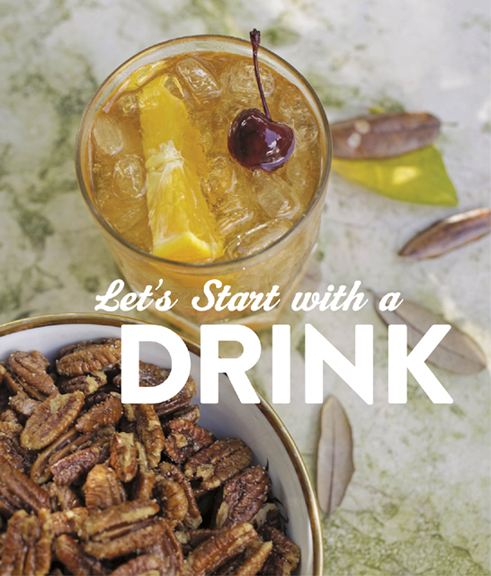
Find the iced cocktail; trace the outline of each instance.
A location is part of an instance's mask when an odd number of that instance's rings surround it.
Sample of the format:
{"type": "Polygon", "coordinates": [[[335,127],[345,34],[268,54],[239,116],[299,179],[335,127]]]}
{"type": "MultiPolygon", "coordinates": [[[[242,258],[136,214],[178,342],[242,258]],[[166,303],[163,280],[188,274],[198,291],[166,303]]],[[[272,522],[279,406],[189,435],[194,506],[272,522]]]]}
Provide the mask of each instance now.
{"type": "Polygon", "coordinates": [[[303,77],[279,57],[264,49],[259,50],[259,72],[272,119],[292,127],[295,137],[295,150],[285,163],[273,170],[244,167],[230,153],[229,132],[233,121],[243,109],[262,108],[249,43],[226,37],[203,36],[178,39],[149,48],[123,64],[103,84],[87,108],[79,132],[77,146],[77,174],[84,198],[100,226],[124,277],[135,292],[153,286],[157,298],[168,290],[178,302],[172,310],[162,313],[167,321],[193,336],[203,323],[238,322],[260,329],[275,321],[304,271],[316,242],[325,195],[331,155],[329,129],[323,108],[303,77]],[[277,284],[282,303],[270,312],[245,309],[195,311],[191,299],[203,295],[204,284],[214,278],[231,287],[231,293],[268,292],[277,284]]]}

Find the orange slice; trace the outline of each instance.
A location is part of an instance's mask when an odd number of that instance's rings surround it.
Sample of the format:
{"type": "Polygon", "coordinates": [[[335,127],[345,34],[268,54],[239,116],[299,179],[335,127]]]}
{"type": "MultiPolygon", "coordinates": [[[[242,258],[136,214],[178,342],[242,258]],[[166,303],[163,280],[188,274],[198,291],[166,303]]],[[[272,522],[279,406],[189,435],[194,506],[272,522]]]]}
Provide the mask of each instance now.
{"type": "Polygon", "coordinates": [[[152,253],[157,256],[175,261],[190,263],[204,263],[214,261],[223,254],[223,240],[218,232],[214,217],[202,193],[198,168],[205,165],[206,159],[199,141],[199,132],[192,125],[184,102],[170,92],[165,87],[166,76],[164,75],[146,85],[142,90],[139,98],[142,139],[147,171],[147,190],[146,194],[150,229],[152,234],[153,246],[152,253]]]}

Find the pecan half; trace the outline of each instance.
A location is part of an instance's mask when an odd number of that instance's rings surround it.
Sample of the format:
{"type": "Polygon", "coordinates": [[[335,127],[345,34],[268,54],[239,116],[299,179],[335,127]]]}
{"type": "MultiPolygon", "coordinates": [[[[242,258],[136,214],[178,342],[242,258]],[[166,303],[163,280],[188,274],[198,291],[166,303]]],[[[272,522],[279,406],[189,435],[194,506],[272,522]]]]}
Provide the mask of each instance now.
{"type": "Polygon", "coordinates": [[[50,509],[50,502],[48,493],[42,488],[38,486],[29,478],[15,468],[4,458],[0,456],[0,514],[11,516],[18,510],[23,509],[30,511],[38,512],[43,508],[50,509]]]}
{"type": "Polygon", "coordinates": [[[112,439],[110,449],[110,463],[116,474],[117,478],[123,482],[130,482],[136,475],[138,468],[137,456],[138,452],[135,443],[133,434],[121,432],[122,433],[115,433],[112,439]]]}
{"type": "Polygon", "coordinates": [[[271,487],[271,482],[264,468],[257,466],[256,467],[248,468],[225,483],[222,495],[222,500],[217,513],[215,521],[215,525],[219,528],[229,526],[239,521],[250,522],[266,500],[271,487]]]}
{"type": "Polygon", "coordinates": [[[183,567],[182,576],[204,576],[212,573],[223,564],[244,550],[246,546],[256,539],[257,533],[249,523],[239,523],[222,531],[218,534],[206,540],[190,553],[185,562],[183,567]]]}
{"type": "Polygon", "coordinates": [[[264,574],[276,576],[289,576],[299,563],[300,559],[300,552],[298,547],[281,532],[275,528],[268,526],[264,526],[258,531],[264,541],[272,541],[273,548],[264,565],[262,570],[264,574]]]}
{"type": "Polygon", "coordinates": [[[106,460],[109,455],[109,450],[110,440],[113,432],[110,428],[99,431],[101,435],[92,443],[86,448],[80,449],[58,461],[50,467],[55,482],[59,485],[69,485],[96,465],[106,460]]]}
{"type": "Polygon", "coordinates": [[[80,537],[84,540],[83,547],[87,553],[99,559],[110,559],[128,554],[140,548],[150,546],[161,538],[165,532],[162,525],[151,518],[159,511],[159,506],[151,500],[136,500],[111,507],[91,515],[86,519],[79,533],[80,537]]]}
{"type": "Polygon", "coordinates": [[[122,404],[119,395],[110,395],[109,397],[100,403],[96,404],[79,418],[75,426],[76,430],[83,432],[89,432],[94,431],[106,426],[115,425],[121,417],[123,412],[122,404]]]}
{"type": "Polygon", "coordinates": [[[138,454],[138,471],[132,486],[132,495],[134,499],[145,499],[151,497],[156,478],[155,473],[150,469],[144,447],[140,442],[136,442],[136,446],[138,454]]]}
{"type": "Polygon", "coordinates": [[[24,457],[24,451],[20,445],[18,437],[11,438],[0,436],[0,455],[14,467],[24,473],[28,472],[30,465],[29,461],[24,457]]]}
{"type": "Polygon", "coordinates": [[[245,551],[220,568],[215,574],[218,576],[226,576],[232,574],[236,576],[255,576],[259,572],[270,554],[273,547],[273,542],[263,542],[258,539],[254,541],[247,547],[245,551]]]}
{"type": "Polygon", "coordinates": [[[79,576],[104,576],[108,573],[99,561],[85,553],[73,538],[65,534],[55,539],[53,546],[53,551],[56,557],[68,570],[72,574],[79,576]]]}
{"type": "Polygon", "coordinates": [[[25,383],[39,391],[46,396],[59,393],[54,383],[53,379],[47,373],[49,362],[45,356],[36,351],[30,353],[17,351],[10,355],[8,362],[10,368],[20,379],[21,386],[25,383]]]}
{"type": "Polygon", "coordinates": [[[173,526],[184,520],[187,515],[188,509],[188,501],[185,493],[180,484],[170,479],[161,476],[157,476],[153,492],[157,501],[160,505],[161,511],[165,519],[173,526]]]}
{"type": "Polygon", "coordinates": [[[91,434],[79,435],[74,427],[64,433],[54,442],[38,455],[31,469],[31,478],[35,483],[40,484],[48,481],[52,477],[51,466],[68,455],[73,453],[78,449],[83,448],[90,444],[91,440],[91,434]]]}
{"type": "Polygon", "coordinates": [[[112,572],[110,576],[157,576],[161,574],[162,563],[156,555],[149,554],[145,554],[139,556],[120,566],[116,570],[112,572]]]}
{"type": "Polygon", "coordinates": [[[218,487],[226,481],[234,476],[249,465],[252,459],[252,453],[245,443],[238,439],[218,440],[208,447],[202,450],[190,458],[186,463],[184,468],[184,472],[187,477],[191,479],[202,479],[200,488],[207,490],[211,490],[218,487]]]}
{"type": "Polygon", "coordinates": [[[83,406],[84,400],[84,396],[82,392],[78,391],[71,394],[62,395],[60,394],[53,395],[36,407],[27,421],[24,429],[21,435],[21,443],[25,448],[33,450],[39,450],[49,445],[71,426],[83,406]]]}
{"type": "Polygon", "coordinates": [[[64,349],[60,352],[61,358],[57,360],[56,367],[58,374],[65,376],[76,376],[95,372],[111,366],[120,360],[121,356],[121,341],[118,339],[103,339],[98,342],[84,342],[64,349]]]}
{"type": "Polygon", "coordinates": [[[183,552],[181,545],[172,529],[164,519],[157,519],[164,531],[161,539],[152,545],[146,548],[144,551],[157,557],[161,561],[160,576],[175,576],[180,573],[184,560],[183,552]]]}
{"type": "Polygon", "coordinates": [[[165,440],[160,421],[152,405],[139,404],[133,406],[137,434],[143,445],[144,445],[150,467],[154,468],[159,464],[165,440]]]}
{"type": "Polygon", "coordinates": [[[96,391],[107,383],[107,375],[102,371],[96,371],[89,374],[85,374],[71,378],[62,378],[56,383],[62,393],[69,393],[77,391],[82,391],[87,396],[96,392],[96,391]]]}
{"type": "Polygon", "coordinates": [[[0,576],[21,575],[37,575],[42,576],[49,573],[51,562],[51,546],[53,539],[53,527],[49,512],[42,508],[37,516],[28,514],[22,510],[15,513],[9,521],[0,568],[0,576]]]}
{"type": "Polygon", "coordinates": [[[177,466],[166,462],[161,464],[159,468],[162,476],[178,483],[182,488],[186,496],[188,505],[187,509],[187,513],[183,521],[183,525],[188,528],[193,529],[197,528],[201,524],[202,520],[201,514],[199,509],[190,483],[181,470],[177,466]]]}
{"type": "Polygon", "coordinates": [[[185,419],[177,418],[168,423],[169,434],[164,443],[164,451],[169,458],[173,461],[180,464],[184,463],[191,455],[210,445],[214,442],[215,438],[209,431],[185,419]]]}
{"type": "Polygon", "coordinates": [[[105,464],[100,464],[92,468],[89,472],[83,489],[85,497],[86,506],[90,509],[104,509],[114,505],[120,504],[126,500],[126,494],[121,483],[118,479],[114,471],[105,464]]]}

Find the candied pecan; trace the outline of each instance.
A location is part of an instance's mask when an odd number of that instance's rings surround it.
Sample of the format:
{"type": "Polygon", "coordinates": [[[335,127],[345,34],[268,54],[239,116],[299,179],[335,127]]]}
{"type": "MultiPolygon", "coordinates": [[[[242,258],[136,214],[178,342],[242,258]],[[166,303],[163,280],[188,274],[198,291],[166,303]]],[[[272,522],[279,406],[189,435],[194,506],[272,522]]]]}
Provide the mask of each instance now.
{"type": "Polygon", "coordinates": [[[48,375],[47,370],[49,362],[45,356],[36,351],[30,353],[19,351],[11,353],[8,361],[9,367],[21,380],[21,387],[23,382],[36,389],[46,396],[59,393],[54,383],[53,379],[48,375]]]}
{"type": "Polygon", "coordinates": [[[89,472],[83,489],[85,497],[86,506],[90,509],[104,509],[121,503],[126,500],[126,494],[121,483],[118,479],[114,471],[105,464],[100,464],[92,468],[89,472]]]}
{"type": "Polygon", "coordinates": [[[256,467],[248,468],[225,483],[223,488],[222,499],[216,515],[215,524],[218,528],[229,526],[239,521],[250,522],[266,500],[271,487],[271,482],[264,468],[257,466],[256,467]]]}
{"type": "Polygon", "coordinates": [[[299,563],[300,559],[300,552],[298,547],[281,532],[275,528],[270,526],[264,526],[258,530],[261,537],[264,541],[272,541],[273,548],[264,565],[262,570],[264,574],[276,576],[289,576],[299,563]]]}
{"type": "Polygon", "coordinates": [[[84,396],[82,392],[78,391],[71,394],[62,395],[60,394],[53,395],[36,407],[27,421],[21,436],[21,442],[23,447],[33,450],[39,450],[46,447],[54,441],[64,432],[68,429],[76,418],[82,407],[84,402],[84,396]]]}
{"type": "Polygon", "coordinates": [[[57,360],[56,367],[58,374],[65,376],[76,376],[88,373],[92,373],[111,366],[121,359],[121,341],[118,339],[103,339],[97,342],[85,342],[63,349],[60,354],[62,356],[57,360]]]}
{"type": "Polygon", "coordinates": [[[110,428],[105,428],[88,437],[95,438],[91,444],[86,448],[80,449],[55,462],[50,467],[55,482],[60,485],[65,485],[70,484],[84,474],[94,466],[106,460],[109,455],[109,444],[114,430],[110,428]]]}
{"type": "Polygon", "coordinates": [[[96,391],[107,383],[107,375],[102,371],[95,371],[95,372],[78,376],[71,378],[60,378],[57,383],[58,387],[62,393],[69,393],[80,390],[87,396],[96,392],[96,391]]]}
{"type": "Polygon", "coordinates": [[[145,554],[139,556],[120,566],[116,570],[112,572],[110,576],[157,576],[161,574],[162,563],[155,555],[149,554],[145,554]]]}
{"type": "Polygon", "coordinates": [[[149,466],[145,450],[142,444],[137,441],[136,446],[138,454],[138,471],[132,486],[132,496],[136,499],[143,499],[150,498],[152,493],[155,482],[155,472],[152,471],[149,466]]]}
{"type": "Polygon", "coordinates": [[[28,417],[31,415],[34,410],[40,403],[39,401],[29,397],[25,392],[21,391],[16,394],[16,395],[11,397],[9,401],[10,406],[17,412],[23,416],[28,417]]]}
{"type": "Polygon", "coordinates": [[[280,513],[279,508],[275,504],[271,502],[266,502],[255,515],[250,522],[256,530],[265,525],[271,526],[280,529],[282,522],[282,517],[280,513]]]}
{"type": "Polygon", "coordinates": [[[138,436],[145,448],[149,464],[151,468],[155,468],[160,461],[165,439],[161,426],[160,421],[152,405],[139,404],[133,406],[136,429],[138,436]]]}
{"type": "Polygon", "coordinates": [[[194,455],[187,461],[184,468],[184,472],[187,477],[191,479],[202,479],[200,486],[201,489],[210,490],[216,488],[245,468],[249,465],[252,459],[252,453],[245,443],[238,439],[228,439],[214,442],[213,444],[194,455]]]}
{"type": "Polygon", "coordinates": [[[144,552],[155,556],[161,561],[160,576],[174,576],[180,573],[184,560],[183,552],[181,545],[169,524],[163,518],[156,519],[164,529],[161,539],[145,549],[144,552]]]}
{"type": "Polygon", "coordinates": [[[46,487],[49,493],[51,502],[51,510],[54,512],[71,510],[82,506],[82,502],[74,491],[68,486],[60,486],[51,481],[46,487]]]}
{"type": "Polygon", "coordinates": [[[92,436],[88,434],[83,435],[79,435],[74,428],[70,428],[42,452],[37,457],[31,468],[31,479],[38,484],[41,484],[48,481],[52,475],[50,467],[66,456],[73,453],[78,449],[84,448],[91,443],[92,436]]]}
{"type": "Polygon", "coordinates": [[[73,538],[65,534],[55,539],[53,546],[53,551],[56,557],[68,570],[72,574],[79,576],[104,576],[108,573],[99,561],[85,553],[73,538]]]}
{"type": "Polygon", "coordinates": [[[161,463],[159,468],[162,476],[178,483],[183,489],[187,499],[188,505],[187,515],[185,517],[183,521],[184,526],[192,529],[196,528],[201,524],[202,520],[201,514],[195,499],[191,485],[189,481],[178,467],[170,463],[161,463]]]}
{"type": "Polygon", "coordinates": [[[273,546],[272,542],[263,542],[259,539],[254,541],[239,555],[223,566],[216,572],[216,576],[224,576],[232,574],[236,576],[255,576],[260,571],[271,551],[273,546]]]}
{"type": "Polygon", "coordinates": [[[176,482],[162,476],[157,476],[153,492],[158,503],[159,503],[163,517],[173,526],[184,520],[187,515],[188,509],[188,501],[185,493],[182,487],[176,482]]]}
{"type": "Polygon", "coordinates": [[[5,409],[0,415],[0,423],[11,423],[15,424],[20,425],[19,419],[14,411],[10,409],[5,409]]]}
{"type": "Polygon", "coordinates": [[[159,511],[159,505],[150,500],[137,500],[116,505],[91,515],[86,519],[79,533],[80,537],[84,540],[83,547],[85,551],[98,559],[110,559],[128,554],[140,548],[150,546],[162,537],[165,531],[163,525],[151,518],[159,511]]]}
{"type": "Polygon", "coordinates": [[[106,426],[115,425],[121,417],[123,412],[122,404],[120,398],[116,396],[111,395],[101,403],[95,405],[79,418],[75,426],[76,430],[80,432],[91,432],[106,426]]]}
{"type": "Polygon", "coordinates": [[[26,382],[22,380],[19,376],[10,370],[7,370],[6,374],[5,374],[3,379],[8,389],[12,394],[25,393],[30,397],[39,401],[43,401],[48,397],[36,388],[30,385],[26,382]]]}
{"type": "Polygon", "coordinates": [[[134,440],[134,434],[121,432],[114,434],[111,441],[110,452],[110,463],[116,474],[117,478],[123,482],[130,482],[136,475],[138,468],[138,464],[137,460],[138,452],[134,440]]]}
{"type": "Polygon", "coordinates": [[[9,521],[4,546],[0,571],[0,576],[21,575],[37,575],[42,576],[48,574],[51,563],[51,546],[53,539],[53,527],[49,512],[42,508],[37,516],[28,514],[22,510],[15,513],[9,521]]]}
{"type": "Polygon", "coordinates": [[[179,418],[171,421],[168,426],[170,432],[164,443],[164,451],[169,458],[173,461],[180,464],[184,463],[191,455],[212,444],[215,438],[209,431],[184,419],[179,418]]]}
{"type": "Polygon", "coordinates": [[[0,513],[9,517],[18,510],[23,509],[30,511],[38,512],[43,508],[49,509],[50,505],[49,495],[44,489],[38,486],[29,478],[15,468],[4,458],[0,455],[0,513]]]}
{"type": "Polygon", "coordinates": [[[77,534],[79,530],[80,530],[85,519],[89,515],[89,510],[84,507],[78,507],[71,510],[60,511],[52,513],[51,516],[53,524],[54,535],[58,536],[62,534],[77,534]]]}
{"type": "Polygon", "coordinates": [[[241,552],[257,537],[257,533],[250,524],[240,522],[224,530],[201,543],[194,551],[190,553],[184,563],[182,576],[204,576],[212,573],[223,564],[241,552]]]}

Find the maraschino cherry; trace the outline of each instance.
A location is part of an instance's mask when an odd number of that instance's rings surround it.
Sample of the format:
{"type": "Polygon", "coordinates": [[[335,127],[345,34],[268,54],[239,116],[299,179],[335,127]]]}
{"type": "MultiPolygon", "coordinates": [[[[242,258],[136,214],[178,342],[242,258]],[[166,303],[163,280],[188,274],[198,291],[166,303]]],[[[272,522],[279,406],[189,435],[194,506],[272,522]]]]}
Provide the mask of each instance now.
{"type": "Polygon", "coordinates": [[[260,32],[255,29],[250,34],[253,51],[255,74],[262,102],[264,113],[255,108],[244,110],[237,115],[230,127],[228,137],[228,147],[231,154],[238,163],[251,170],[260,169],[271,172],[283,166],[293,153],[295,146],[295,139],[293,131],[288,125],[273,121],[267,105],[259,73],[258,58],[258,50],[260,42],[260,32]]]}

